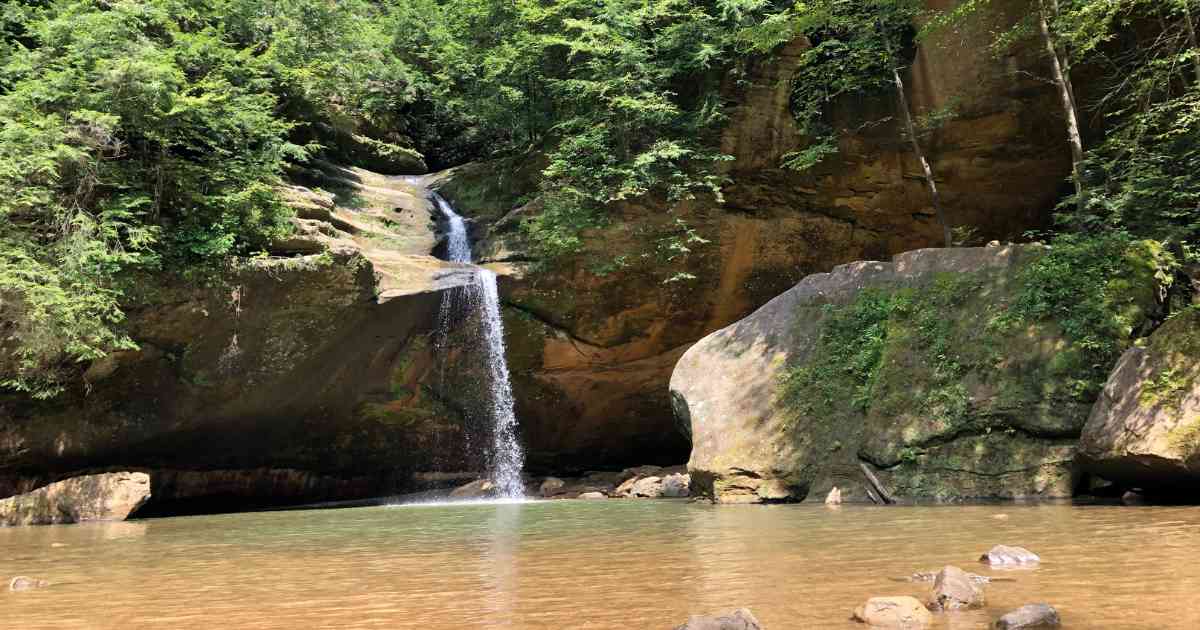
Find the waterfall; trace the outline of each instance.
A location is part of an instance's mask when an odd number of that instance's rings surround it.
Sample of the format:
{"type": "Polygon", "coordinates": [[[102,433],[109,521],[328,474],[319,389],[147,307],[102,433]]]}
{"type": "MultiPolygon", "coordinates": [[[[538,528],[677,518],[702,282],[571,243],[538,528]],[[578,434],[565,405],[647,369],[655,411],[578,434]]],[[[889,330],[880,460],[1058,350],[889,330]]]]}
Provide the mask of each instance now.
{"type": "MultiPolygon", "coordinates": [[[[490,450],[487,454],[488,474],[499,496],[505,498],[520,498],[525,494],[521,473],[524,462],[524,455],[516,435],[517,422],[510,376],[507,364],[496,274],[488,270],[478,268],[473,283],[460,289],[445,292],[439,311],[438,336],[444,342],[450,328],[453,312],[456,307],[471,309],[477,317],[485,369],[487,399],[485,408],[492,431],[490,450]]],[[[445,218],[448,228],[447,259],[454,262],[472,263],[471,247],[465,221],[443,197],[433,192],[433,200],[445,218]]]]}

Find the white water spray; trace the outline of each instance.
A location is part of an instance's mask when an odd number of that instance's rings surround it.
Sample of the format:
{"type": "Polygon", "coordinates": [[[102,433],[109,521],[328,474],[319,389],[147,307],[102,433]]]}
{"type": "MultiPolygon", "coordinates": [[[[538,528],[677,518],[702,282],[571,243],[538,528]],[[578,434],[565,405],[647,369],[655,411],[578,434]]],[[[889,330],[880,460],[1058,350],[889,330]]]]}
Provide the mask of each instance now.
{"type": "MultiPolygon", "coordinates": [[[[475,278],[471,285],[446,292],[439,311],[439,335],[443,340],[448,333],[451,315],[457,303],[479,314],[480,332],[486,368],[487,411],[492,428],[492,442],[488,458],[489,476],[501,498],[521,498],[524,494],[521,472],[524,462],[524,455],[516,435],[517,422],[509,371],[507,365],[496,273],[481,268],[476,271],[475,278]]],[[[433,199],[446,219],[448,228],[447,259],[453,262],[472,263],[471,249],[465,221],[444,198],[434,192],[433,199]]]]}

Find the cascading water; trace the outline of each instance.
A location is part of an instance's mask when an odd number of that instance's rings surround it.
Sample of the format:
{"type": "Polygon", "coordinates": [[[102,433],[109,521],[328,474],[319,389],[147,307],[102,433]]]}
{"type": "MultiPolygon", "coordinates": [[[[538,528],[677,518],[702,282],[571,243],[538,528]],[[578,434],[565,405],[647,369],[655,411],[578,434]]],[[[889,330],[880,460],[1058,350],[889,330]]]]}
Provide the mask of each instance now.
{"type": "MultiPolygon", "coordinates": [[[[521,472],[524,462],[524,455],[516,435],[517,422],[509,371],[507,365],[496,273],[481,268],[476,271],[474,282],[462,289],[449,291],[444,295],[439,314],[439,338],[445,339],[449,331],[452,313],[457,303],[478,315],[483,354],[485,359],[487,400],[485,406],[492,428],[491,450],[487,455],[489,476],[501,498],[521,498],[524,494],[521,472]]],[[[453,262],[472,263],[471,247],[465,221],[444,198],[434,192],[433,199],[445,218],[448,228],[447,259],[453,262]]]]}

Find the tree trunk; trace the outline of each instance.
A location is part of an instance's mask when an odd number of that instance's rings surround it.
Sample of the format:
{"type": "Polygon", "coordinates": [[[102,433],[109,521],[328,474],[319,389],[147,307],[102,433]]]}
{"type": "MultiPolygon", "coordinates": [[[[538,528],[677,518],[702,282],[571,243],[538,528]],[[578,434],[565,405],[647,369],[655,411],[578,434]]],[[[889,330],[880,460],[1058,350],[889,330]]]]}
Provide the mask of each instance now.
{"type": "Polygon", "coordinates": [[[942,228],[945,247],[952,247],[953,241],[950,227],[947,221],[931,166],[921,146],[916,131],[905,90],[905,86],[898,69],[893,67],[893,75],[900,105],[913,151],[923,169],[923,175],[929,189],[936,217],[942,228]]]}
{"type": "Polygon", "coordinates": [[[1072,155],[1072,168],[1076,194],[1077,207],[1081,212],[1086,209],[1086,201],[1081,169],[1084,153],[1077,110],[1069,77],[1063,66],[1049,28],[1044,0],[1039,0],[1039,11],[1038,16],[1040,33],[1051,61],[1051,68],[1056,86],[1058,87],[1067,121],[1068,141],[1072,155]]]}
{"type": "Polygon", "coordinates": [[[1200,46],[1197,41],[1196,31],[1193,20],[1189,3],[1185,1],[1183,4],[1183,10],[1185,25],[1189,43],[1193,53],[1193,64],[1196,75],[1197,84],[1200,85],[1200,46]]]}

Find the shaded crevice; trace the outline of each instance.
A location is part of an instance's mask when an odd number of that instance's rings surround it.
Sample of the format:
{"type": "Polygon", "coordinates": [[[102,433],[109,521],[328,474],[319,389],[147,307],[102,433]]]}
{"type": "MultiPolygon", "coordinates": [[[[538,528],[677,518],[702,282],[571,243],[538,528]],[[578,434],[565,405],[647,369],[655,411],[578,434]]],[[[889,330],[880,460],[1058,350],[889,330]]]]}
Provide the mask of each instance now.
{"type": "Polygon", "coordinates": [[[548,328],[565,336],[575,344],[581,343],[592,347],[605,349],[610,347],[601,344],[576,335],[563,325],[549,318],[545,315],[535,310],[511,301],[506,300],[501,302],[504,307],[510,308],[526,315],[548,328]]]}
{"type": "MultiPolygon", "coordinates": [[[[929,449],[949,445],[959,440],[980,437],[985,437],[993,434],[973,428],[964,428],[958,431],[934,436],[925,441],[903,445],[907,448],[929,449]]],[[[1010,437],[1018,435],[1032,440],[1072,440],[1080,438],[1078,432],[1067,433],[1050,431],[1042,432],[1020,427],[1006,427],[1000,433],[1008,433],[1010,437]]],[[[873,458],[870,454],[861,451],[856,455],[860,461],[867,463],[881,470],[890,470],[900,466],[904,463],[901,459],[893,462],[887,462],[873,458]]]]}

